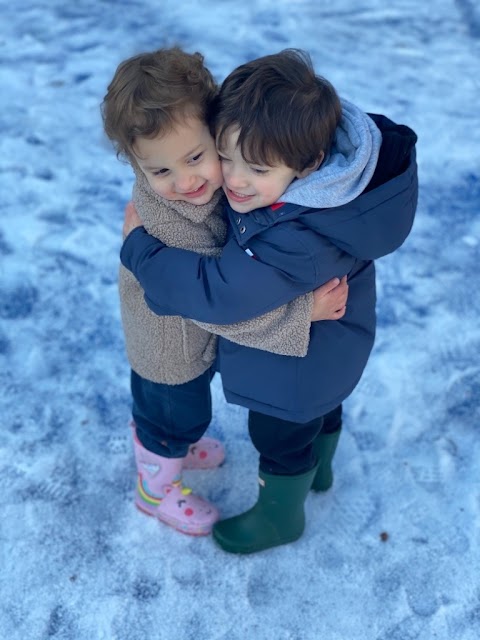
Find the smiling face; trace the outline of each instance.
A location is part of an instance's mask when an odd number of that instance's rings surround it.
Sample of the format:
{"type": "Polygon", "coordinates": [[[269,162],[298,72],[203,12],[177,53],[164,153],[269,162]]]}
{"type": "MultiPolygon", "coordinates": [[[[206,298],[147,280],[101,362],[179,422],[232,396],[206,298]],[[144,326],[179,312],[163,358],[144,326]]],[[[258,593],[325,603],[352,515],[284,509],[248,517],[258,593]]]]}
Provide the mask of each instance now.
{"type": "Polygon", "coordinates": [[[232,129],[227,131],[223,137],[223,146],[219,153],[224,181],[223,188],[232,209],[239,213],[246,213],[258,208],[269,206],[279,201],[282,195],[290,184],[296,178],[305,177],[313,168],[302,172],[298,172],[281,163],[272,166],[250,163],[243,158],[240,147],[238,146],[239,130],[232,129]]]}
{"type": "Polygon", "coordinates": [[[169,132],[154,138],[139,137],[135,140],[134,151],[136,161],[154,191],[167,200],[185,201],[197,205],[202,205],[208,203],[217,189],[222,186],[222,173],[214,141],[207,126],[197,118],[191,117],[186,119],[169,132]]]}

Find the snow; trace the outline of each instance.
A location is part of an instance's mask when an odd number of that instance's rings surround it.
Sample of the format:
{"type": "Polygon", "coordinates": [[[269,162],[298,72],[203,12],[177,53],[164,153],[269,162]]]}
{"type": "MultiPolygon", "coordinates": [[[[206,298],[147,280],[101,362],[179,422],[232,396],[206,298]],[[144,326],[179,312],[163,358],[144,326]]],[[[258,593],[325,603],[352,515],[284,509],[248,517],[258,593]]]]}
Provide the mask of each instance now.
{"type": "MultiPolygon", "coordinates": [[[[161,0],[21,0],[16,3],[0,0],[0,192],[0,379],[3,434],[0,445],[1,510],[0,637],[5,639],[140,640],[365,640],[474,640],[480,636],[480,497],[479,446],[480,346],[478,269],[480,230],[480,131],[479,98],[480,8],[474,1],[344,0],[326,4],[317,0],[161,0]],[[208,538],[189,538],[139,513],[133,507],[134,464],[129,432],[129,381],[117,299],[117,275],[123,208],[132,187],[131,169],[119,162],[102,132],[99,105],[118,63],[135,53],[173,44],[202,52],[219,82],[238,63],[291,46],[309,50],[318,72],[332,81],[341,95],[362,107],[407,124],[417,131],[420,187],[418,215],[411,235],[401,250],[378,262],[379,328],[375,349],[359,386],[345,404],[345,428],[335,460],[335,485],[329,493],[307,497],[307,530],[299,542],[243,558],[226,554],[208,538]]],[[[246,411],[225,403],[218,377],[213,382],[215,414],[208,433],[225,440],[229,461],[217,471],[187,473],[189,484],[216,503],[225,516],[241,512],[255,501],[257,457],[246,430],[246,411]]]]}

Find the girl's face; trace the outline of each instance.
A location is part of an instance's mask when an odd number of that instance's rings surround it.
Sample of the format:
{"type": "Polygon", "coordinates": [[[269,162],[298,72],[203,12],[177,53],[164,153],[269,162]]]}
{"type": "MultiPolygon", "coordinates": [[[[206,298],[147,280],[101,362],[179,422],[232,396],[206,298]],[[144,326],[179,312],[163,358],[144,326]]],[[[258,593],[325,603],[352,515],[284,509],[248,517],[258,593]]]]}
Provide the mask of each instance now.
{"type": "Polygon", "coordinates": [[[207,126],[195,117],[189,117],[170,132],[155,138],[140,137],[136,139],[134,148],[136,161],[154,191],[167,200],[185,201],[197,205],[202,205],[208,203],[217,189],[222,186],[222,174],[219,160],[214,141],[207,126]]]}

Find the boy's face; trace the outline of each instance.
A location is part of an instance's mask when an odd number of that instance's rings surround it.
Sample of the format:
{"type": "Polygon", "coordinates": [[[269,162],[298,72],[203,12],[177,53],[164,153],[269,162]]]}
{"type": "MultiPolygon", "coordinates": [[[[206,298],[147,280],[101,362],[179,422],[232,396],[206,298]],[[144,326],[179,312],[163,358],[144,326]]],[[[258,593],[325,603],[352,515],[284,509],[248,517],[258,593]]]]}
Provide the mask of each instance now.
{"type": "Polygon", "coordinates": [[[279,201],[281,196],[292,181],[298,177],[303,177],[305,173],[301,174],[283,164],[278,164],[273,167],[262,165],[251,164],[245,161],[237,144],[239,133],[239,129],[229,129],[224,136],[225,146],[219,154],[221,162],[224,181],[223,188],[232,209],[240,213],[246,213],[258,208],[269,206],[279,201]]]}
{"type": "Polygon", "coordinates": [[[140,137],[136,139],[134,151],[137,163],[155,192],[167,200],[185,201],[197,205],[203,205],[210,201],[214,193],[222,184],[222,173],[214,141],[207,126],[195,117],[189,117],[170,132],[152,139],[140,137]]]}

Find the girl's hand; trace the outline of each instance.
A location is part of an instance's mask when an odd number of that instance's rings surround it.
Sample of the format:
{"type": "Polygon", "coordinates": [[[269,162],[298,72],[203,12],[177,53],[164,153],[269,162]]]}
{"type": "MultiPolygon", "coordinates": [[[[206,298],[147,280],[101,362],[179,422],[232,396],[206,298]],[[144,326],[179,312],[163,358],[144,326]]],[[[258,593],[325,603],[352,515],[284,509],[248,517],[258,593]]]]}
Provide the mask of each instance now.
{"type": "Polygon", "coordinates": [[[134,205],[131,201],[126,204],[125,210],[125,214],[123,228],[123,240],[134,229],[140,226],[144,226],[138,214],[134,205]]]}
{"type": "Polygon", "coordinates": [[[340,280],[335,278],[326,283],[314,291],[314,301],[311,320],[312,322],[322,320],[339,320],[345,315],[348,292],[347,275],[340,280]]]}

